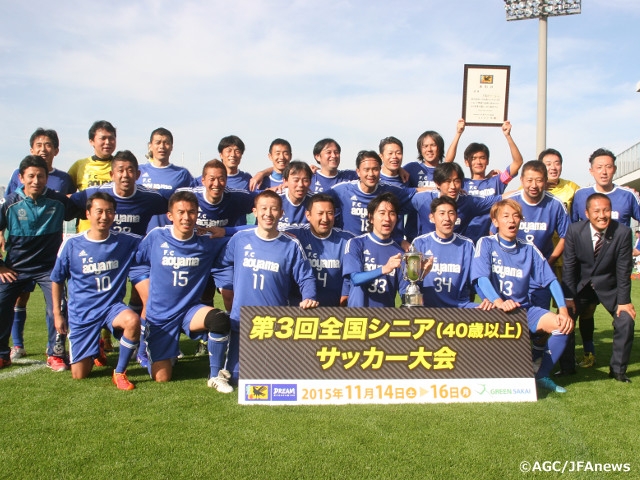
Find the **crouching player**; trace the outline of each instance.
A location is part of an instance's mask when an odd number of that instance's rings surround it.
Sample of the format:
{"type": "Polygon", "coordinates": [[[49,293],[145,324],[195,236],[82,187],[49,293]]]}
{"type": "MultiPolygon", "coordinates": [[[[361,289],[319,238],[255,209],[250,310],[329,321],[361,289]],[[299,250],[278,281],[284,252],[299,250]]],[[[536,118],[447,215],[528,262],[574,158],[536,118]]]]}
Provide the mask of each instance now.
{"type": "Polygon", "coordinates": [[[228,383],[229,373],[223,369],[230,327],[229,317],[224,311],[199,303],[212,267],[227,240],[195,235],[198,212],[198,201],[194,193],[187,191],[179,191],[170,196],[167,215],[172,224],[154,229],[141,241],[136,258],[137,262],[150,266],[149,296],[146,307],[146,329],[145,334],[152,378],[158,382],[166,382],[172,378],[173,361],[179,354],[179,338],[182,331],[194,340],[203,332],[208,331],[208,345],[210,364],[210,377],[207,385],[223,393],[230,393],[234,390],[228,383]]]}
{"type": "Polygon", "coordinates": [[[135,234],[110,232],[115,216],[116,203],[113,197],[105,192],[96,192],[87,199],[86,216],[90,224],[89,230],[71,237],[62,245],[51,274],[54,318],[56,330],[62,335],[68,332],[72,376],[76,379],[86,378],[94,366],[94,358],[99,352],[100,331],[104,327],[108,328],[120,342],[118,363],[113,373],[113,382],[120,390],[130,390],[135,387],[126,377],[126,366],[139,343],[140,321],[138,315],[126,306],[123,301],[126,291],[127,276],[141,238],[135,234]],[[61,311],[61,304],[65,279],[68,280],[68,326],[61,311]]]}
{"type": "Polygon", "coordinates": [[[536,247],[517,238],[522,215],[521,206],[514,200],[505,198],[492,206],[490,213],[491,220],[497,230],[497,234],[481,238],[478,242],[471,271],[472,278],[484,295],[495,307],[507,312],[520,308],[527,310],[528,325],[530,332],[544,331],[550,334],[540,366],[536,374],[536,382],[539,387],[565,394],[565,389],[555,384],[549,376],[554,364],[560,357],[567,343],[568,334],[572,332],[574,325],[567,310],[562,289],[548,263],[536,247]],[[558,315],[545,309],[531,305],[529,294],[533,288],[543,288],[548,286],[558,306],[558,315]]]}

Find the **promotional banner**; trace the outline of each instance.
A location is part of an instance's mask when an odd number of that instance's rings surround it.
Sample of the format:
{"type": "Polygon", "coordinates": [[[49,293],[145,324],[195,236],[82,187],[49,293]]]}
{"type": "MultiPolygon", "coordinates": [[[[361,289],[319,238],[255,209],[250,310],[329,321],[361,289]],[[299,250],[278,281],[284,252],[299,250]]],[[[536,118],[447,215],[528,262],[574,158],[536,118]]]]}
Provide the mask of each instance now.
{"type": "Polygon", "coordinates": [[[241,311],[239,404],[329,404],[364,403],[507,402],[533,401],[537,399],[532,367],[530,344],[525,312],[519,311],[509,314],[496,310],[488,312],[471,309],[404,308],[321,308],[305,310],[293,307],[243,307],[241,311]]]}

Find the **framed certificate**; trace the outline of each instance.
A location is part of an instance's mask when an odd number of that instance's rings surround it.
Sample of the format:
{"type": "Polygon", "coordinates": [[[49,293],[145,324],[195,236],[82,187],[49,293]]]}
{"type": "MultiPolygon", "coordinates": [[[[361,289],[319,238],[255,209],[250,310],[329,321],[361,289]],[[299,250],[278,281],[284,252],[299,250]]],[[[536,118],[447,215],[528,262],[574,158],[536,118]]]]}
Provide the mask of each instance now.
{"type": "Polygon", "coordinates": [[[510,76],[510,66],[474,65],[464,64],[464,73],[462,115],[467,125],[476,126],[500,126],[507,120],[510,76]]]}

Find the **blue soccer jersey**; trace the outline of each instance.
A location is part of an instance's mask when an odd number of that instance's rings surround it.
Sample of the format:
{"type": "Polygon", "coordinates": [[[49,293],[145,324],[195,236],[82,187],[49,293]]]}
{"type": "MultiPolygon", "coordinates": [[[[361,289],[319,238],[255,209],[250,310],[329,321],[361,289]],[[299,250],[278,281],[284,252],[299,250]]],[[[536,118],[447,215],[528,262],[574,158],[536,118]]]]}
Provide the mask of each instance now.
{"type": "Polygon", "coordinates": [[[189,171],[185,168],[170,164],[164,167],[159,167],[150,162],[139,165],[140,176],[136,183],[142,185],[151,190],[156,190],[164,197],[168,199],[176,189],[194,186],[194,180],[189,171]]]}
{"type": "Polygon", "coordinates": [[[370,201],[380,194],[388,192],[393,193],[398,199],[402,208],[398,214],[399,218],[393,233],[393,239],[400,243],[404,236],[404,230],[400,216],[411,211],[411,200],[417,191],[412,188],[401,188],[379,182],[373,193],[365,193],[360,189],[359,180],[337,184],[328,192],[336,201],[336,216],[335,223],[337,227],[357,235],[368,232],[368,219],[367,206],[370,201]]]}
{"type": "MultiPolygon", "coordinates": [[[[227,182],[226,187],[233,190],[239,190],[250,191],[249,187],[252,175],[246,172],[239,170],[235,175],[227,174],[227,182]]],[[[196,187],[200,187],[202,184],[202,175],[199,175],[194,181],[192,186],[196,187]]]]}
{"type": "Polygon", "coordinates": [[[116,194],[113,183],[108,183],[97,187],[93,187],[77,192],[70,197],[71,201],[80,212],[85,212],[87,198],[97,191],[101,191],[109,194],[116,200],[116,213],[114,222],[111,228],[112,231],[119,232],[133,233],[139,235],[145,235],[149,222],[154,215],[164,214],[168,211],[167,201],[160,193],[142,186],[136,185],[133,194],[128,197],[123,197],[116,194]]]}
{"type": "Polygon", "coordinates": [[[238,172],[232,175],[230,174],[227,175],[227,187],[231,189],[242,190],[249,191],[250,182],[252,175],[246,172],[238,170],[238,172]]]}
{"type": "Polygon", "coordinates": [[[586,209],[586,201],[589,196],[594,193],[603,193],[609,197],[612,207],[611,218],[629,227],[631,218],[640,221],[640,197],[632,190],[626,187],[619,186],[614,184],[613,190],[609,192],[598,192],[594,186],[584,187],[577,190],[573,199],[571,217],[571,222],[577,222],[583,220],[587,220],[585,213],[586,209]]]}
{"type": "Polygon", "coordinates": [[[291,226],[300,226],[308,223],[305,213],[307,201],[312,196],[309,192],[301,203],[297,205],[292,202],[288,195],[288,191],[286,188],[279,196],[281,197],[282,201],[283,214],[278,223],[278,230],[282,231],[291,226]]]}
{"type": "Polygon", "coordinates": [[[227,239],[193,235],[188,240],[179,240],[173,236],[173,225],[153,229],[141,242],[136,258],[139,263],[150,266],[149,297],[146,308],[148,321],[157,325],[178,321],[192,307],[199,304],[214,262],[222,251],[227,239]]]}
{"type": "Polygon", "coordinates": [[[383,183],[401,188],[403,188],[409,186],[409,181],[405,182],[403,182],[400,175],[393,176],[389,176],[382,173],[380,173],[380,182],[383,183]]]}
{"type": "Polygon", "coordinates": [[[525,309],[531,307],[530,294],[532,290],[549,286],[556,278],[551,268],[545,258],[535,246],[518,239],[512,247],[507,246],[499,240],[498,234],[481,238],[478,242],[471,269],[471,279],[474,283],[479,277],[487,277],[496,291],[503,300],[510,299],[519,303],[521,307],[525,309]]]}
{"type": "Polygon", "coordinates": [[[331,232],[329,236],[321,238],[313,234],[308,224],[302,226],[285,228],[285,233],[292,234],[299,240],[308,259],[316,279],[316,300],[323,306],[340,306],[340,296],[348,296],[350,282],[343,275],[343,256],[345,247],[348,240],[353,237],[351,233],[335,228],[331,232]]]}
{"type": "Polygon", "coordinates": [[[463,308],[472,308],[477,305],[470,301],[471,286],[470,279],[472,262],[474,254],[474,246],[472,240],[454,233],[449,239],[442,239],[434,232],[416,237],[412,244],[416,250],[428,256],[433,256],[433,266],[430,272],[424,279],[421,286],[425,306],[448,308],[454,307],[463,308]]]}
{"type": "MultiPolygon", "coordinates": [[[[401,247],[391,239],[381,240],[368,233],[350,239],[347,243],[343,260],[343,275],[348,277],[353,273],[373,271],[384,266],[391,256],[404,253],[401,247]]],[[[399,290],[401,273],[399,267],[388,274],[380,276],[370,282],[358,286],[351,284],[348,302],[348,307],[394,307],[396,295],[399,290]]]]}
{"type": "Polygon", "coordinates": [[[428,165],[420,161],[411,161],[402,168],[409,174],[409,178],[408,185],[411,187],[427,187],[438,188],[433,180],[433,175],[435,168],[428,165]]]}
{"type": "MultiPolygon", "coordinates": [[[[466,229],[472,219],[478,216],[489,212],[493,204],[502,198],[501,196],[488,197],[484,198],[480,197],[474,197],[460,193],[456,199],[457,211],[457,218],[454,229],[455,232],[466,236],[466,229]]],[[[418,213],[418,232],[421,236],[435,230],[435,226],[431,221],[429,217],[430,213],[431,203],[434,199],[439,197],[440,193],[436,191],[430,191],[417,193],[411,201],[413,206],[418,213]]]]}
{"type": "MultiPolygon", "coordinates": [[[[64,195],[68,195],[73,193],[76,191],[76,187],[70,175],[63,171],[53,168],[48,174],[47,183],[47,187],[64,195]]],[[[10,194],[22,186],[22,184],[19,179],[19,169],[16,169],[13,173],[5,192],[5,196],[10,194]]]]}
{"type": "Polygon", "coordinates": [[[205,195],[205,187],[200,186],[183,190],[193,191],[198,200],[198,214],[197,225],[204,228],[217,227],[230,227],[246,225],[246,215],[252,211],[255,197],[257,193],[240,190],[231,189],[226,187],[220,200],[216,203],[212,203],[208,201],[205,195]]]}
{"type": "Polygon", "coordinates": [[[358,179],[357,173],[352,170],[340,170],[335,176],[331,177],[325,176],[318,170],[312,175],[310,186],[310,190],[315,193],[328,192],[334,185],[358,179]]]}
{"type": "Polygon", "coordinates": [[[237,232],[229,241],[217,266],[224,268],[233,268],[233,279],[234,299],[231,314],[232,330],[239,331],[240,306],[289,306],[289,293],[294,284],[298,284],[303,299],[316,299],[315,279],[309,263],[299,241],[286,234],[280,234],[274,239],[264,239],[257,235],[257,228],[237,232]]]}
{"type": "MultiPolygon", "coordinates": [[[[509,173],[509,166],[501,174],[482,179],[473,179],[465,178],[463,184],[463,189],[467,195],[484,198],[503,194],[512,178],[509,173]]],[[[489,214],[488,213],[472,218],[466,229],[465,236],[476,242],[480,237],[489,235],[490,229],[492,224],[489,214]]]]}
{"type": "Polygon", "coordinates": [[[123,301],[126,293],[127,276],[135,258],[137,249],[142,237],[132,234],[111,232],[105,241],[90,240],[87,236],[87,231],[70,237],[62,244],[54,267],[51,273],[51,280],[59,284],[68,279],[68,302],[69,322],[71,327],[85,323],[89,323],[115,304],[123,301]]]}
{"type": "MultiPolygon", "coordinates": [[[[547,260],[549,259],[554,249],[553,237],[556,232],[559,238],[564,238],[570,221],[563,203],[551,194],[546,191],[540,203],[534,205],[529,203],[524,199],[522,190],[510,197],[522,206],[523,215],[518,232],[518,237],[528,243],[534,244],[547,260]]],[[[495,227],[492,227],[492,233],[495,233],[495,227]]]]}
{"type": "Polygon", "coordinates": [[[277,187],[283,184],[284,180],[283,175],[274,171],[271,175],[263,180],[261,184],[260,189],[264,190],[270,188],[277,187]]]}

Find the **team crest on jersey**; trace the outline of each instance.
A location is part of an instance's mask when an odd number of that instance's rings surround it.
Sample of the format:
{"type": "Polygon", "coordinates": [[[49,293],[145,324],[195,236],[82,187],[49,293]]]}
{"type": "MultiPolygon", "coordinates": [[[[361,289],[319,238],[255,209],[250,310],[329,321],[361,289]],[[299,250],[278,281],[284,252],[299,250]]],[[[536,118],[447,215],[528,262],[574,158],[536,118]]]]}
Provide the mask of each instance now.
{"type": "Polygon", "coordinates": [[[431,250],[430,249],[424,254],[427,256],[433,256],[433,254],[431,250]]]}
{"type": "Polygon", "coordinates": [[[356,195],[353,195],[350,199],[350,200],[354,200],[354,201],[358,199],[356,195]]]}
{"type": "Polygon", "coordinates": [[[244,248],[244,250],[253,250],[253,249],[250,244],[247,244],[244,248]]]}
{"type": "Polygon", "coordinates": [[[169,248],[169,246],[167,242],[163,242],[160,247],[164,249],[169,248]]]}
{"type": "Polygon", "coordinates": [[[82,250],[79,254],[78,256],[81,257],[85,257],[89,255],[85,252],[87,251],[82,250]]]}
{"type": "Polygon", "coordinates": [[[312,247],[311,244],[309,244],[305,247],[305,251],[306,250],[312,251],[312,247]]]}
{"type": "Polygon", "coordinates": [[[19,220],[27,220],[27,213],[25,209],[21,208],[19,209],[18,210],[18,214],[19,220]]]}
{"type": "Polygon", "coordinates": [[[367,249],[365,249],[363,253],[366,255],[370,255],[370,251],[367,249]]]}

